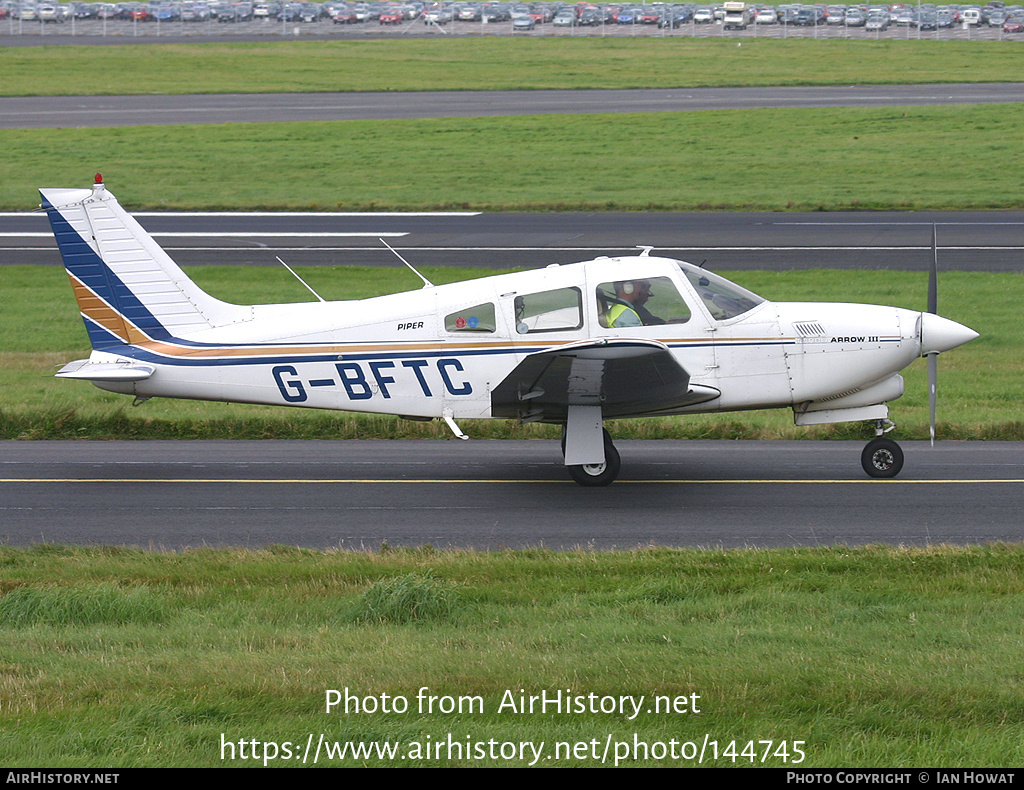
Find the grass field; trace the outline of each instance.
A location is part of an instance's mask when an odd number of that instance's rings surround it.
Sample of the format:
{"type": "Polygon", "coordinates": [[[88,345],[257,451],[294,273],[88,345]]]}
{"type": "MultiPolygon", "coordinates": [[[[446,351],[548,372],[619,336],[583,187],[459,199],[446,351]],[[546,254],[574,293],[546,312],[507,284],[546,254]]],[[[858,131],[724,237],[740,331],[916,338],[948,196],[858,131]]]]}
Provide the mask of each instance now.
{"type": "Polygon", "coordinates": [[[38,204],[38,187],[86,186],[97,170],[129,209],[279,209],[358,210],[470,208],[484,210],[778,210],[1019,208],[1024,205],[1024,166],[1014,144],[1024,123],[1024,104],[861,109],[844,108],[373,121],[320,122],[39,130],[0,130],[6,165],[0,185],[0,208],[27,209],[38,204]]]}
{"type": "Polygon", "coordinates": [[[658,88],[708,86],[988,82],[1024,81],[1018,42],[915,41],[748,41],[738,48],[733,41],[681,39],[437,39],[386,41],[148,44],[144,46],[60,46],[0,48],[0,96],[57,95],[524,89],[579,88],[658,88]]]}
{"type": "MultiPolygon", "coordinates": [[[[1015,153],[1022,110],[1017,104],[1000,106],[792,110],[452,119],[370,122],[247,124],[0,131],[6,169],[0,183],[0,210],[34,207],[39,186],[70,186],[102,171],[128,208],[417,209],[465,207],[493,210],[849,209],[1020,208],[1021,160],[1015,153]]],[[[1016,42],[943,42],[755,41],[738,48],[730,42],[711,40],[460,40],[216,43],[135,46],[6,48],[0,51],[0,94],[9,96],[120,93],[522,89],[854,84],[1024,80],[1024,66],[1016,42]],[[65,68],[75,58],[87,59],[90,68],[65,68]]]]}
{"type": "Polygon", "coordinates": [[[1021,763],[1024,735],[1019,647],[1024,637],[1024,549],[1019,547],[835,548],[735,551],[651,549],[603,553],[532,550],[489,553],[386,549],[375,553],[317,552],[275,547],[257,551],[201,550],[172,554],[124,549],[39,547],[30,550],[0,549],[0,700],[0,762],[11,767],[249,766],[299,764],[308,738],[398,745],[395,759],[323,757],[318,765],[483,766],[527,765],[534,756],[414,756],[426,742],[526,742],[543,749],[540,766],[690,766],[698,763],[684,745],[716,741],[719,756],[701,765],[788,767],[804,752],[800,767],[1012,767],[1021,763]],[[645,697],[641,713],[517,712],[508,701],[558,691],[576,696],[645,697]],[[409,711],[360,713],[325,706],[329,688],[381,706],[382,695],[409,701],[409,711]],[[419,713],[419,690],[436,697],[468,698],[462,713],[419,713]],[[667,748],[674,740],[682,760],[631,751],[635,742],[667,748]],[[676,713],[651,712],[655,695],[687,704],[676,713]],[[557,743],[583,747],[555,758],[557,743]],[[286,761],[283,741],[294,743],[295,754],[286,761]],[[606,739],[616,745],[601,762],[606,739]]]}
{"type": "MultiPolygon", "coordinates": [[[[396,418],[309,410],[154,399],[133,410],[127,397],[104,392],[85,383],[54,379],[53,374],[62,363],[88,355],[88,342],[64,274],[54,267],[3,267],[6,282],[19,296],[20,310],[0,312],[0,334],[9,340],[0,357],[0,379],[6,398],[0,409],[0,438],[336,438],[448,436],[445,424],[412,422],[396,418]]],[[[940,281],[941,313],[982,333],[976,341],[940,357],[940,436],[947,438],[1024,438],[1024,427],[1019,408],[1020,381],[1024,378],[1024,325],[1017,307],[1024,298],[1024,274],[944,272],[940,281]]],[[[909,272],[847,271],[824,270],[807,272],[736,272],[732,279],[776,301],[850,301],[891,305],[920,310],[925,307],[926,275],[909,272]]],[[[789,438],[858,437],[865,434],[862,424],[797,429],[788,410],[617,421],[610,426],[614,436],[625,438],[789,438]]],[[[306,300],[308,293],[281,268],[258,268],[244,272],[235,267],[198,267],[191,272],[200,284],[220,299],[242,303],[306,300]]],[[[359,298],[411,288],[411,276],[404,268],[312,267],[298,272],[326,296],[345,294],[359,298]]],[[[924,360],[907,369],[907,393],[891,407],[901,438],[926,438],[928,421],[924,360]]],[[[493,438],[551,437],[557,433],[550,426],[522,425],[506,421],[467,421],[463,428],[473,436],[493,438]]],[[[488,270],[434,269],[424,271],[437,284],[492,273],[488,270]]]]}

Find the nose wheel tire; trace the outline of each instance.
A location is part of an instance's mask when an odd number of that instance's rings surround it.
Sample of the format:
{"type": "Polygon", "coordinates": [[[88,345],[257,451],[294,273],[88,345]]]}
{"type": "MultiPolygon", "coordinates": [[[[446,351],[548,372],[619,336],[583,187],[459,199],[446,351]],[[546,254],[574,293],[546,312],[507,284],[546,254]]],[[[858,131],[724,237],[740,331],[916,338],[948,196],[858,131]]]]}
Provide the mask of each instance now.
{"type": "Polygon", "coordinates": [[[903,467],[904,459],[904,454],[901,447],[893,440],[886,438],[876,438],[867,444],[862,453],[861,460],[864,471],[871,477],[880,478],[892,478],[897,476],[903,467]]]}
{"type": "MultiPolygon", "coordinates": [[[[605,460],[604,464],[581,465],[567,466],[568,471],[573,480],[580,485],[590,487],[604,487],[612,483],[618,476],[621,466],[620,456],[607,431],[604,430],[604,448],[605,460]]],[[[563,440],[563,455],[564,453],[564,438],[563,440]]]]}

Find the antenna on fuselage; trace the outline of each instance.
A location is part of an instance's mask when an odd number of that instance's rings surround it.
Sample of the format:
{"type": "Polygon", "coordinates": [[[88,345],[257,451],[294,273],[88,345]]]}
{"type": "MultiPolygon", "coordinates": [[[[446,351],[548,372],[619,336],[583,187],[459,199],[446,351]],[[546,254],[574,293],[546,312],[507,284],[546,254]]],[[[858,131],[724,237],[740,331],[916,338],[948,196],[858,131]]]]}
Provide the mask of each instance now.
{"type": "Polygon", "coordinates": [[[279,257],[275,256],[278,261],[321,302],[327,301],[324,299],[302,278],[287,264],[279,257]]]}
{"type": "Polygon", "coordinates": [[[415,274],[424,282],[424,288],[429,287],[434,287],[434,284],[419,272],[390,245],[382,238],[378,239],[393,253],[415,274]]]}

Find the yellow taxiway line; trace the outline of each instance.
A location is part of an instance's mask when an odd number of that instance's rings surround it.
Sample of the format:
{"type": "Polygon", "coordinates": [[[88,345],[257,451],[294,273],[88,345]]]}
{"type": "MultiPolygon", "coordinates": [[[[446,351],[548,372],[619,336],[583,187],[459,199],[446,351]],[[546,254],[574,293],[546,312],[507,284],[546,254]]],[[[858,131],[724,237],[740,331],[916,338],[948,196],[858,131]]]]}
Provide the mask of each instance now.
{"type": "MultiPolygon", "coordinates": [[[[359,478],[323,479],[233,478],[1,478],[0,483],[120,483],[204,484],[219,483],[246,484],[390,484],[492,484],[503,483],[526,484],[530,483],[565,484],[573,482],[567,478],[563,480],[497,479],[395,479],[359,478]]],[[[864,478],[866,479],[685,479],[641,480],[619,479],[615,485],[632,484],[748,485],[815,485],[874,484],[929,485],[1024,483],[1024,479],[1006,478],[982,479],[923,479],[913,480],[864,478]]]]}

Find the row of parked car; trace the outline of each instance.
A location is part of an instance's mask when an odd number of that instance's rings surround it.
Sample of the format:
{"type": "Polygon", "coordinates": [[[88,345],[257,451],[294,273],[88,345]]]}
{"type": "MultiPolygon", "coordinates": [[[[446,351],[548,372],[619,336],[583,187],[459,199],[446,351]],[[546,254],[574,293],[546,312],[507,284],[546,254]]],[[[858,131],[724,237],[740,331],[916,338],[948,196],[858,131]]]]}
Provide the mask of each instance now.
{"type": "MultiPolygon", "coordinates": [[[[368,23],[387,25],[420,20],[427,25],[443,25],[453,22],[511,22],[514,29],[532,29],[538,25],[582,27],[604,25],[655,25],[663,27],[720,23],[725,16],[725,6],[690,3],[598,4],[587,2],[428,2],[421,0],[402,2],[353,2],[334,0],[319,3],[294,0],[193,0],[177,3],[160,0],[125,2],[35,2],[31,0],[0,0],[0,18],[9,15],[22,21],[61,22],[70,19],[124,19],[137,21],[238,22],[262,19],[292,22],[315,22],[325,20],[344,25],[368,23]]],[[[891,25],[935,30],[961,25],[999,27],[1006,33],[1024,32],[1024,7],[993,0],[985,6],[917,4],[865,5],[785,4],[777,6],[749,4],[749,21],[755,25],[829,26],[862,27],[868,30],[884,30],[891,25]]]]}
{"type": "MultiPolygon", "coordinates": [[[[884,30],[890,25],[917,27],[923,29],[949,28],[958,25],[987,25],[991,27],[1002,26],[1009,19],[1024,16],[1024,6],[1006,6],[1002,3],[984,8],[948,5],[940,6],[927,3],[914,5],[880,6],[835,6],[817,7],[816,24],[841,25],[848,27],[864,27],[869,30],[884,30]]],[[[758,10],[754,23],[770,23],[782,21],[795,21],[799,19],[799,10],[791,7],[781,6],[777,9],[758,10]]]]}
{"type": "Polygon", "coordinates": [[[1024,17],[1024,6],[1007,6],[1003,3],[984,7],[949,5],[938,6],[930,3],[911,5],[900,4],[894,5],[811,6],[785,5],[776,7],[754,6],[753,24],[838,25],[849,27],[863,27],[869,30],[886,30],[890,25],[915,27],[932,30],[960,25],[1004,27],[1006,32],[1020,32],[1021,17],[1024,17]]]}
{"type": "MultiPolygon", "coordinates": [[[[327,3],[301,2],[240,2],[229,0],[209,2],[168,2],[164,0],[154,0],[150,2],[88,2],[54,3],[16,2],[5,0],[0,3],[0,18],[8,15],[23,20],[37,20],[43,22],[62,22],[72,19],[130,20],[148,22],[154,21],[173,22],[201,22],[215,20],[222,22],[248,21],[260,18],[314,22],[331,15],[325,14],[327,3]]],[[[338,8],[346,3],[334,3],[338,8]]]]}

